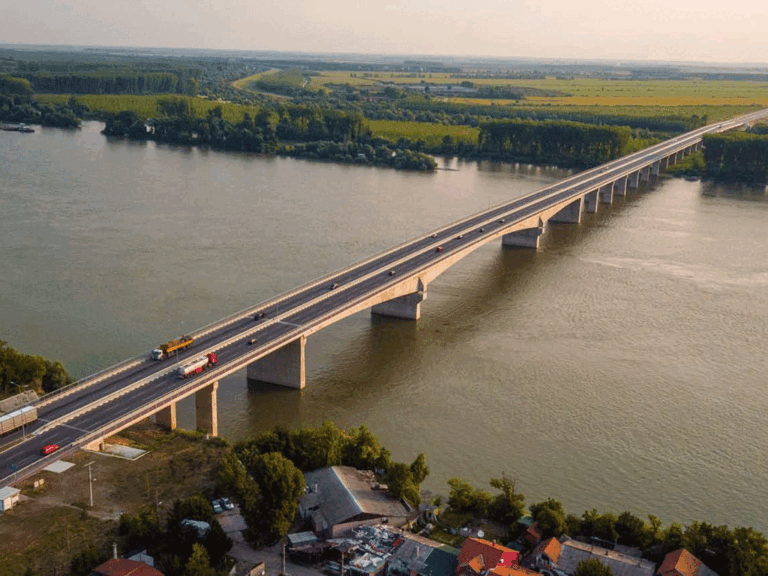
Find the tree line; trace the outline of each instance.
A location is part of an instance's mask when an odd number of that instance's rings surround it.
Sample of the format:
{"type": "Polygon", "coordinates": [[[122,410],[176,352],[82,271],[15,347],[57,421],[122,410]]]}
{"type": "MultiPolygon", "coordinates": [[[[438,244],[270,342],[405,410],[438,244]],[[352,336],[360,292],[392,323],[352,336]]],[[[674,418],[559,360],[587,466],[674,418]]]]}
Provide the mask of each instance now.
{"type": "Polygon", "coordinates": [[[562,166],[575,166],[580,167],[600,164],[617,158],[625,154],[631,138],[631,131],[628,127],[608,126],[599,126],[563,121],[549,121],[539,122],[520,120],[505,120],[480,123],[479,147],[481,151],[501,160],[508,160],[536,163],[550,163],[562,166]]]}
{"type": "Polygon", "coordinates": [[[719,134],[707,134],[703,136],[704,147],[705,175],[713,179],[746,182],[757,184],[765,184],[768,180],[768,136],[763,134],[740,132],[730,132],[719,134]]]}
{"type": "MultiPolygon", "coordinates": [[[[570,537],[590,541],[607,548],[619,544],[640,549],[644,557],[659,564],[669,552],[685,548],[721,576],[768,576],[768,540],[759,532],[751,528],[739,527],[732,529],[725,525],[718,526],[696,521],[685,527],[675,522],[663,529],[661,519],[649,514],[647,522],[627,510],[617,515],[611,512],[601,513],[595,509],[585,511],[582,515],[566,514],[561,503],[550,498],[528,506],[531,515],[544,539],[566,534],[570,537]]],[[[514,481],[505,476],[490,481],[491,486],[502,492],[495,496],[459,478],[448,479],[450,490],[448,504],[454,510],[500,521],[513,531],[518,520],[525,512],[525,497],[516,491],[514,481]]]]}
{"type": "Polygon", "coordinates": [[[90,94],[132,94],[155,93],[180,93],[194,96],[197,92],[198,81],[185,71],[181,73],[161,72],[138,72],[130,70],[106,70],[86,72],[55,73],[51,72],[20,73],[19,76],[29,81],[34,91],[39,93],[90,94]]]}
{"type": "Polygon", "coordinates": [[[72,379],[60,362],[48,360],[42,356],[24,354],[11,347],[4,341],[0,339],[0,394],[9,396],[19,392],[25,387],[32,389],[40,393],[50,392],[71,383],[72,379]]]}
{"type": "Polygon", "coordinates": [[[361,163],[413,170],[432,171],[437,167],[434,159],[421,151],[387,147],[388,141],[378,141],[372,138],[361,114],[311,106],[283,106],[276,109],[262,108],[253,118],[247,111],[240,122],[232,123],[224,119],[221,105],[209,110],[205,117],[194,116],[189,98],[164,98],[159,100],[157,117],[145,119],[132,111],[125,110],[108,117],[103,131],[104,135],[127,137],[133,139],[146,139],[175,144],[208,146],[217,149],[267,153],[348,163],[361,163]]]}

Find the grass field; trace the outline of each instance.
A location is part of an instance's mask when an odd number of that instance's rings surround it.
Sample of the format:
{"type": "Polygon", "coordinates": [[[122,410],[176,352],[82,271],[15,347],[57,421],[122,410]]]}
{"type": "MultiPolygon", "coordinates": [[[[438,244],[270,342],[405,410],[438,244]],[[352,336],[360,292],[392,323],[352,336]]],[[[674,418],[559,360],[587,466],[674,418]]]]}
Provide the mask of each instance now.
{"type": "Polygon", "coordinates": [[[395,142],[401,138],[405,138],[415,141],[420,139],[425,141],[428,146],[438,146],[446,135],[451,136],[455,142],[464,142],[472,144],[477,144],[479,132],[478,128],[467,126],[456,126],[418,122],[379,120],[372,120],[367,123],[374,136],[388,139],[395,142]]]}

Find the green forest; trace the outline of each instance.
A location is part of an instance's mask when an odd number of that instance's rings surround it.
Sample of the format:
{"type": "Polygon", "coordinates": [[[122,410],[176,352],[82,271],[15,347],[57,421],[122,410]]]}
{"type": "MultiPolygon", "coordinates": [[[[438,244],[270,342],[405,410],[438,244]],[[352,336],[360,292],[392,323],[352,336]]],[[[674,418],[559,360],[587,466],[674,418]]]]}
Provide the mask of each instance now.
{"type": "Polygon", "coordinates": [[[9,396],[28,388],[40,393],[50,392],[71,383],[72,379],[60,362],[48,360],[41,356],[24,354],[9,346],[7,342],[0,340],[0,395],[9,396]]]}

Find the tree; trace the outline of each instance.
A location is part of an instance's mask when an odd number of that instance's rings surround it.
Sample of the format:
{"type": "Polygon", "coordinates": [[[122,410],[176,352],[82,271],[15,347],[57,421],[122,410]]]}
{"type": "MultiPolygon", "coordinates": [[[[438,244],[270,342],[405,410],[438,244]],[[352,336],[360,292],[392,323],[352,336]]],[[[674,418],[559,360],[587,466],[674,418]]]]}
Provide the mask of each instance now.
{"type": "Polygon", "coordinates": [[[547,500],[530,506],[531,515],[536,522],[543,538],[558,537],[567,529],[566,520],[562,505],[559,501],[551,498],[547,500]]]}
{"type": "Polygon", "coordinates": [[[305,483],[303,474],[292,462],[279,453],[274,452],[266,454],[247,454],[247,460],[243,462],[259,489],[258,497],[252,502],[246,502],[244,515],[248,528],[248,537],[254,542],[260,544],[276,541],[287,533],[297,512],[299,497],[304,493],[305,483]]]}
{"type": "Polygon", "coordinates": [[[192,553],[184,568],[183,576],[215,576],[215,570],[211,567],[207,551],[202,545],[195,543],[192,549],[192,553]]]}
{"type": "Polygon", "coordinates": [[[511,526],[523,515],[525,508],[525,495],[516,492],[516,481],[503,473],[501,479],[491,479],[490,485],[494,488],[502,492],[494,498],[489,511],[492,518],[511,526]]]}
{"type": "Polygon", "coordinates": [[[448,479],[448,483],[451,488],[448,503],[451,508],[460,512],[471,512],[480,516],[486,515],[492,501],[492,497],[488,492],[481,490],[475,490],[468,482],[456,477],[448,479]]]}
{"type": "Polygon", "coordinates": [[[410,502],[413,506],[418,506],[421,500],[418,487],[415,481],[410,467],[403,463],[395,463],[391,465],[387,475],[387,482],[389,493],[394,497],[399,499],[403,498],[410,502]]]}
{"type": "Polygon", "coordinates": [[[410,466],[410,470],[413,478],[413,481],[416,486],[420,486],[429,474],[430,473],[426,463],[426,456],[421,452],[410,466]]]}
{"type": "Polygon", "coordinates": [[[610,568],[602,563],[598,558],[592,558],[591,559],[580,561],[577,565],[575,576],[612,576],[612,572],[610,568]]]}

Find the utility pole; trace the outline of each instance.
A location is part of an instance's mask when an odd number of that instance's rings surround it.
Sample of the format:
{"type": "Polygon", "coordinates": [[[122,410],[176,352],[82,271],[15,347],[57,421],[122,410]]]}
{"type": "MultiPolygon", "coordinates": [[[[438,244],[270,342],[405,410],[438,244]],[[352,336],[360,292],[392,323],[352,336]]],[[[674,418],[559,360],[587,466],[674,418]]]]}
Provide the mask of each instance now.
{"type": "Polygon", "coordinates": [[[88,467],[89,483],[89,499],[90,507],[93,508],[93,499],[92,482],[91,465],[95,463],[95,461],[92,461],[84,465],[88,467]]]}
{"type": "Polygon", "coordinates": [[[282,559],[281,574],[282,576],[286,576],[286,546],[287,545],[283,544],[282,553],[282,559]]]}

